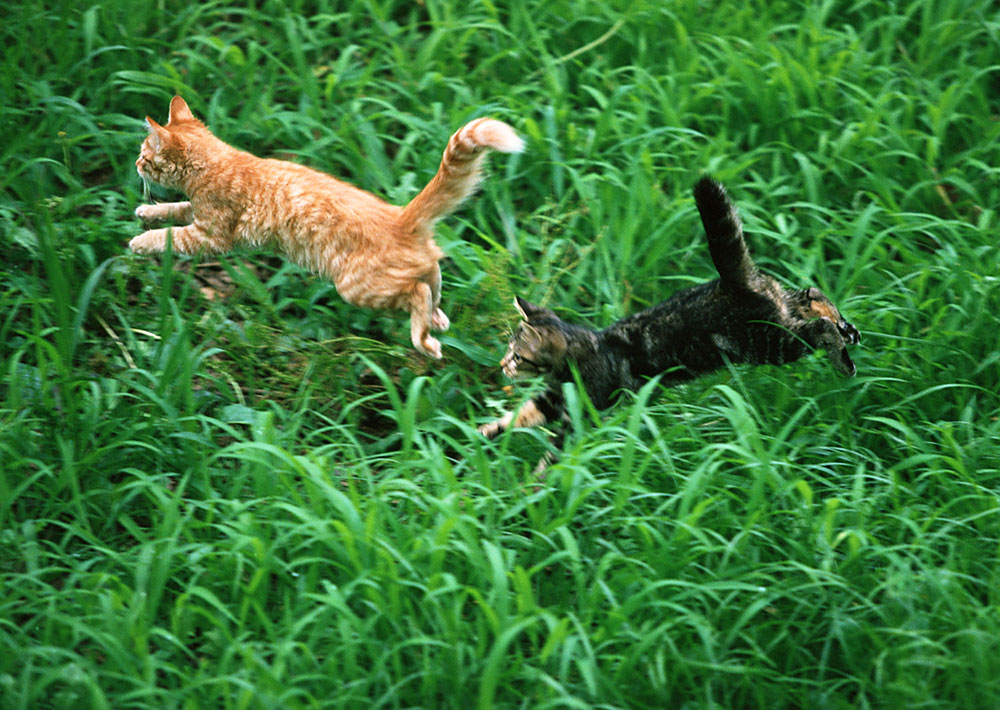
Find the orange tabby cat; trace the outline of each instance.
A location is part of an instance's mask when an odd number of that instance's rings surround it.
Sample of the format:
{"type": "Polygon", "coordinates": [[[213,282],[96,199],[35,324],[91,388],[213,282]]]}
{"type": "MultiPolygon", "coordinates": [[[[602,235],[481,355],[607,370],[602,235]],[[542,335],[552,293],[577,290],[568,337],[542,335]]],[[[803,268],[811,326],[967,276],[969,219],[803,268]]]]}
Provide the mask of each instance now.
{"type": "Polygon", "coordinates": [[[179,220],[189,225],[148,231],[130,240],[129,247],[137,253],[163,252],[171,230],[173,249],[182,253],[223,253],[239,244],[275,247],[297,263],[331,278],[343,299],[359,306],[410,311],[412,343],[419,351],[440,359],[442,346],[428,331],[447,329],[450,321],[439,307],[441,282],[438,260],[444,255],[433,239],[434,223],[458,207],[479,184],[482,164],[489,149],[510,153],[522,151],[523,143],[510,125],[483,117],[465,125],[450,138],[435,177],[404,207],[391,205],[372,194],[313,169],[286,161],[260,158],[230,146],[214,136],[192,113],[183,99],[175,95],[170,104],[169,119],[165,127],[146,117],[148,132],[135,166],[143,179],[185,192],[190,201],[139,206],[135,214],[144,221],[179,220]]]}

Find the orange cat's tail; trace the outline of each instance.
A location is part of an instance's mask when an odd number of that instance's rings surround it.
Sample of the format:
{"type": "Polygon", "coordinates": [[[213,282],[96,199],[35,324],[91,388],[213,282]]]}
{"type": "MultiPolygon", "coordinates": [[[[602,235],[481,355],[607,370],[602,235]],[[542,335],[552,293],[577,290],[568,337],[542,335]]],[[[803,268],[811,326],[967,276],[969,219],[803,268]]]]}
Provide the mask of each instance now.
{"type": "Polygon", "coordinates": [[[421,192],[417,194],[403,210],[401,217],[402,224],[405,229],[428,235],[435,222],[455,210],[477,187],[482,177],[482,165],[489,149],[509,153],[522,152],[524,142],[508,124],[489,118],[480,118],[468,123],[452,135],[444,152],[438,172],[421,192]]]}

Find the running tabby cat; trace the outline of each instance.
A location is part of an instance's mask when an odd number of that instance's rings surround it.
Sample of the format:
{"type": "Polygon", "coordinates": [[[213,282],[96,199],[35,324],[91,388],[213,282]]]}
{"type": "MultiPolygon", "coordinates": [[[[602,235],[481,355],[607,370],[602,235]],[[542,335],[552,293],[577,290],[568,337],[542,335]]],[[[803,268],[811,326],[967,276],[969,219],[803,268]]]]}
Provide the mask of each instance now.
{"type": "Polygon", "coordinates": [[[678,383],[722,367],[726,362],[780,365],[797,360],[814,349],[825,349],[834,369],[849,377],[857,371],[845,346],[860,343],[860,332],[843,318],[836,307],[819,289],[787,290],[774,279],[758,271],[747,250],[738,213],[722,185],[707,176],[698,182],[693,192],[708,241],[710,255],[720,277],[716,280],[681,290],[665,302],[620,320],[600,332],[565,322],[552,312],[516,297],[515,305],[522,319],[500,364],[508,377],[545,375],[548,388],[517,411],[480,427],[480,433],[492,438],[510,426],[527,427],[565,418],[561,383],[572,381],[570,365],[574,364],[594,406],[607,408],[618,390],[638,390],[647,378],[662,373],[664,384],[678,383]]]}
{"type": "MultiPolygon", "coordinates": [[[[359,306],[405,310],[411,313],[411,340],[418,351],[440,359],[441,345],[428,331],[448,329],[449,319],[439,307],[441,282],[438,260],[444,255],[433,239],[434,223],[457,208],[477,188],[486,151],[520,152],[524,144],[511,127],[495,119],[479,118],[459,129],[449,140],[436,175],[404,208],[389,204],[372,194],[320,172],[292,162],[260,158],[234,148],[214,136],[191,112],[184,100],[176,95],[171,102],[168,123],[162,126],[146,117],[148,133],[135,165],[148,190],[148,180],[184,192],[190,201],[139,206],[135,214],[144,221],[179,220],[187,225],[171,228],[173,249],[184,254],[227,252],[237,245],[275,248],[297,263],[330,278],[345,301],[359,306]]],[[[153,229],[133,238],[128,246],[137,253],[161,252],[166,248],[168,229],[153,229]]]]}

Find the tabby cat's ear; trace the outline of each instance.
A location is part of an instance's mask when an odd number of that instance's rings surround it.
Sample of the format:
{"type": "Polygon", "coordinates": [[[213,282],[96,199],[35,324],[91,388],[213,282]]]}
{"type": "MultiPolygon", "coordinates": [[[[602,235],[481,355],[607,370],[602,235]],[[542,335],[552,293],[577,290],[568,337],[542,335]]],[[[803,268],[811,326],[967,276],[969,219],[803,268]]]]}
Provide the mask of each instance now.
{"type": "Polygon", "coordinates": [[[549,316],[554,317],[554,313],[545,308],[537,306],[527,301],[519,296],[515,296],[514,306],[524,320],[530,320],[535,317],[542,316],[549,316]]]}
{"type": "Polygon", "coordinates": [[[168,125],[177,121],[183,121],[194,120],[194,117],[187,104],[181,96],[175,95],[171,101],[168,121],[168,125]]]}

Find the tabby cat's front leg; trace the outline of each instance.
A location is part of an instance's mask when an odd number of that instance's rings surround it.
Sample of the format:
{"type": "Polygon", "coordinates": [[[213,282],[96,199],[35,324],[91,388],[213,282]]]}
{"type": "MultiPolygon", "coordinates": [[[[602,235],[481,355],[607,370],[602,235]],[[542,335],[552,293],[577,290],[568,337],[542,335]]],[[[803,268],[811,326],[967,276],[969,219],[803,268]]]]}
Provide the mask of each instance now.
{"type": "Polygon", "coordinates": [[[840,372],[848,377],[855,376],[856,368],[847,351],[847,344],[857,344],[860,340],[860,336],[856,328],[845,321],[842,327],[824,318],[817,318],[806,323],[799,331],[799,335],[814,348],[825,349],[832,364],[840,372]]]}

